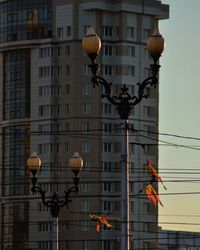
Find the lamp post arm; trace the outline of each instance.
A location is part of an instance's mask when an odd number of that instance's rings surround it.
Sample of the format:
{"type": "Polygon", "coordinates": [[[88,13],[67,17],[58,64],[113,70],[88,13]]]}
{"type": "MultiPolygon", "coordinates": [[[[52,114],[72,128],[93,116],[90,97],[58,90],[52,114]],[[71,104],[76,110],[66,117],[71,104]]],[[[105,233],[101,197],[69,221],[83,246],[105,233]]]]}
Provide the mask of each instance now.
{"type": "Polygon", "coordinates": [[[111,95],[111,87],[112,83],[108,83],[104,78],[98,75],[100,68],[100,64],[97,64],[94,56],[88,55],[90,57],[92,64],[89,65],[90,70],[91,68],[92,74],[91,82],[93,85],[93,87],[101,85],[104,87],[105,94],[102,95],[102,97],[106,97],[111,104],[116,105],[118,105],[117,104],[114,99],[111,95]]]}
{"type": "Polygon", "coordinates": [[[70,197],[71,193],[74,193],[77,197],[78,191],[79,193],[79,188],[75,186],[72,186],[71,188],[66,191],[64,191],[65,195],[65,204],[68,209],[68,205],[71,200],[70,201],[70,197]]]}
{"type": "Polygon", "coordinates": [[[146,88],[148,85],[152,87],[156,88],[156,87],[158,83],[158,78],[155,76],[151,76],[153,77],[149,77],[145,79],[142,83],[138,83],[139,88],[138,91],[138,95],[134,97],[134,102],[129,103],[133,106],[134,106],[141,102],[143,98],[148,98],[148,95],[144,94],[144,92],[146,88]]]}
{"type": "MultiPolygon", "coordinates": [[[[142,83],[138,83],[138,87],[139,86],[137,95],[131,95],[129,94],[127,86],[126,87],[125,83],[121,89],[121,93],[117,96],[113,95],[112,97],[111,94],[111,83],[108,83],[103,77],[95,75],[92,77],[91,82],[92,82],[94,87],[100,85],[104,86],[104,94],[102,94],[103,99],[104,98],[106,97],[108,101],[112,104],[116,106],[119,113],[121,119],[128,119],[128,118],[133,107],[142,101],[143,98],[147,98],[148,96],[144,93],[146,88],[148,85],[155,88],[158,83],[158,79],[156,75],[157,75],[158,71],[154,71],[154,72],[153,76],[146,78],[142,83]]],[[[158,65],[154,68],[159,69],[160,65],[158,65]]]]}
{"type": "Polygon", "coordinates": [[[70,195],[71,193],[78,194],[79,190],[78,183],[79,185],[79,178],[77,177],[73,178],[74,180],[74,186],[70,187],[67,191],[63,191],[65,192],[65,196],[64,200],[61,200],[58,195],[57,193],[53,193],[52,197],[47,198],[46,195],[46,191],[43,191],[40,187],[36,185],[37,181],[37,179],[35,176],[31,178],[32,184],[31,190],[33,194],[33,195],[38,193],[39,194],[40,194],[43,205],[50,208],[51,213],[53,217],[58,217],[59,212],[61,207],[68,206],[70,195]]]}
{"type": "Polygon", "coordinates": [[[51,213],[53,217],[58,217],[59,212],[61,207],[67,206],[68,208],[68,204],[69,202],[70,194],[73,193],[77,195],[79,191],[79,187],[75,185],[75,186],[70,187],[67,191],[64,191],[65,195],[65,196],[64,200],[61,200],[58,195],[57,193],[53,193],[52,197],[48,198],[46,196],[46,191],[43,191],[39,186],[33,185],[35,186],[32,186],[31,190],[33,194],[33,195],[38,193],[40,194],[43,205],[50,208],[51,213]]]}
{"type": "Polygon", "coordinates": [[[31,190],[33,194],[33,195],[39,193],[41,197],[42,201],[42,202],[46,207],[50,207],[49,201],[47,200],[46,202],[46,191],[43,191],[39,186],[33,185],[31,189],[31,190]]]}
{"type": "Polygon", "coordinates": [[[111,87],[112,83],[108,83],[103,77],[97,76],[93,76],[91,82],[92,82],[94,87],[95,87],[95,85],[100,85],[102,85],[104,89],[104,94],[102,94],[102,98],[106,97],[111,104],[115,105],[119,104],[114,100],[118,97],[114,96],[111,96],[112,92],[111,94],[111,87]],[[94,86],[94,82],[95,84],[94,86]]]}
{"type": "Polygon", "coordinates": [[[74,193],[76,197],[78,195],[79,189],[79,178],[77,176],[78,172],[76,173],[75,171],[75,177],[73,178],[74,186],[70,187],[67,191],[63,191],[65,192],[65,203],[68,208],[68,204],[70,200],[69,199],[71,194],[74,193]]]}
{"type": "Polygon", "coordinates": [[[138,89],[137,95],[130,95],[128,91],[128,89],[124,83],[123,87],[121,89],[121,93],[117,96],[113,95],[112,97],[111,87],[112,83],[108,83],[104,78],[98,75],[100,68],[100,64],[96,64],[96,56],[98,55],[87,55],[90,57],[92,64],[89,65],[90,68],[92,72],[91,84],[92,83],[94,88],[96,86],[102,85],[104,89],[104,94],[102,94],[103,99],[105,96],[109,102],[117,107],[118,112],[120,116],[120,119],[125,120],[129,118],[131,111],[135,105],[136,105],[142,101],[143,99],[149,97],[145,94],[145,90],[148,85],[155,88],[158,83],[158,79],[157,75],[161,66],[158,64],[158,60],[160,56],[154,57],[153,58],[154,63],[150,65],[151,69],[152,76],[149,77],[145,79],[142,83],[138,83],[139,88],[138,89]]]}

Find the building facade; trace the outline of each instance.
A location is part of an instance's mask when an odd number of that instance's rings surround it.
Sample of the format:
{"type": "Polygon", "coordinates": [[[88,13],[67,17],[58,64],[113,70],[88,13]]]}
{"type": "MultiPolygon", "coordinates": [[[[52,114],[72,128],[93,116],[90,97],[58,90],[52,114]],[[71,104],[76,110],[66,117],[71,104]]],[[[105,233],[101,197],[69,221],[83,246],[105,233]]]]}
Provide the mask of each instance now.
{"type": "MultiPolygon", "coordinates": [[[[81,42],[88,25],[92,25],[102,40],[102,48],[99,60],[102,66],[101,73],[108,81],[113,83],[112,89],[114,94],[119,93],[123,83],[127,85],[132,96],[137,92],[137,84],[149,75],[149,65],[151,61],[147,52],[146,41],[153,29],[160,19],[168,18],[169,7],[155,0],[17,0],[0,0],[0,122],[1,138],[0,171],[1,185],[0,218],[1,222],[0,233],[1,250],[52,249],[52,219],[50,213],[42,204],[38,196],[32,196],[30,189],[30,175],[25,163],[31,152],[36,151],[43,163],[38,178],[41,187],[48,192],[58,192],[62,197],[64,190],[72,184],[72,175],[66,165],[74,152],[78,151],[84,160],[84,168],[80,175],[81,180],[79,197],[72,199],[68,209],[63,209],[59,215],[59,238],[60,250],[89,250],[93,249],[104,250],[119,249],[120,233],[120,167],[120,119],[115,107],[102,98],[102,88],[93,88],[90,82],[89,60],[82,50],[81,42]],[[109,230],[103,229],[99,234],[95,230],[95,224],[88,218],[88,213],[109,214],[114,218],[112,222],[113,227],[109,230]]],[[[132,249],[157,248],[157,208],[152,205],[145,196],[138,196],[138,192],[142,188],[147,177],[144,154],[142,148],[134,143],[151,143],[156,141],[158,128],[158,110],[159,94],[158,90],[147,89],[149,99],[144,101],[133,110],[129,119],[130,129],[130,219],[130,237],[132,249]]],[[[158,159],[158,149],[156,145],[145,148],[149,157],[157,167],[158,159]]]]}
{"type": "Polygon", "coordinates": [[[186,231],[164,230],[160,229],[159,232],[159,248],[164,250],[168,250],[172,249],[173,250],[200,250],[200,233],[196,232],[186,231]]]}

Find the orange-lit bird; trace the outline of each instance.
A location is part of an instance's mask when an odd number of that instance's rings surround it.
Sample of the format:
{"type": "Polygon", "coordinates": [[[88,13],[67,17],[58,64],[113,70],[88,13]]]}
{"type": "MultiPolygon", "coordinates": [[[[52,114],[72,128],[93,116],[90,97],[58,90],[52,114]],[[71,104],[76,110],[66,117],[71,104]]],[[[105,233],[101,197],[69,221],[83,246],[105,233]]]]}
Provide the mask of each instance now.
{"type": "Polygon", "coordinates": [[[148,186],[144,186],[146,187],[139,192],[142,192],[144,190],[148,196],[149,200],[155,205],[156,205],[158,201],[162,207],[163,205],[158,194],[157,194],[155,190],[151,184],[146,185],[148,186]]]}
{"type": "Polygon", "coordinates": [[[96,231],[99,232],[100,232],[101,226],[104,225],[107,227],[105,228],[111,228],[112,226],[109,221],[111,220],[111,217],[98,216],[98,215],[93,214],[89,214],[89,216],[91,220],[96,222],[96,231]]]}
{"type": "Polygon", "coordinates": [[[156,170],[151,161],[147,159],[147,169],[149,173],[152,177],[153,179],[152,178],[152,183],[156,180],[161,182],[162,186],[163,184],[164,189],[167,189],[164,184],[161,178],[158,174],[156,170]]]}

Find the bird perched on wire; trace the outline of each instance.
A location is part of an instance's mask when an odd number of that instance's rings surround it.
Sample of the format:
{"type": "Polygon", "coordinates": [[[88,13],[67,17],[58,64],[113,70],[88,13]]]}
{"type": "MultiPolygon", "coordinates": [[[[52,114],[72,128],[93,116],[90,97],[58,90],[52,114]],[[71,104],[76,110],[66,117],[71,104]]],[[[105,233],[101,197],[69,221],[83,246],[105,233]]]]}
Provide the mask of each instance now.
{"type": "Polygon", "coordinates": [[[105,225],[108,229],[112,227],[111,223],[110,225],[110,220],[113,218],[109,217],[99,216],[95,214],[89,214],[89,216],[91,220],[96,222],[96,231],[99,232],[100,232],[101,226],[105,225]]]}
{"type": "Polygon", "coordinates": [[[150,201],[155,205],[157,205],[157,203],[158,201],[163,208],[163,205],[161,201],[159,196],[151,184],[149,182],[149,184],[145,186],[142,190],[138,191],[141,193],[143,191],[145,191],[150,201]]]}
{"type": "Polygon", "coordinates": [[[155,182],[156,181],[160,181],[163,186],[165,190],[167,189],[162,180],[162,179],[158,174],[156,170],[151,161],[147,159],[147,170],[149,174],[150,174],[152,178],[151,183],[155,182]]]}

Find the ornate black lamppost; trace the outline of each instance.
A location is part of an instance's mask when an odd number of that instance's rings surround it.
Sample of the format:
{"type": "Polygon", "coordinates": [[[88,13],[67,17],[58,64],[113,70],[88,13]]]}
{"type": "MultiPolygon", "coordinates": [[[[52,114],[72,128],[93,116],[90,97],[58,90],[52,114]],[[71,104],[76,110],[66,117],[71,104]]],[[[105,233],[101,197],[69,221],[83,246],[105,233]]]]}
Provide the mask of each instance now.
{"type": "Polygon", "coordinates": [[[51,214],[54,219],[54,228],[53,226],[54,231],[53,250],[58,250],[58,217],[60,209],[61,208],[65,206],[67,207],[70,200],[69,201],[70,196],[72,193],[76,195],[78,194],[79,190],[79,180],[78,175],[83,165],[83,161],[81,157],[79,156],[78,152],[75,152],[73,156],[70,160],[69,162],[69,166],[73,172],[75,176],[74,175],[73,181],[74,185],[70,187],[67,191],[64,191],[64,199],[60,198],[57,193],[53,193],[52,197],[46,196],[46,191],[41,189],[37,184],[37,179],[36,174],[40,168],[41,164],[41,160],[40,159],[35,152],[30,155],[27,161],[27,165],[29,169],[32,174],[32,179],[31,177],[32,185],[31,190],[33,194],[40,194],[42,202],[45,206],[50,208],[50,210],[51,214]]]}
{"type": "Polygon", "coordinates": [[[158,74],[160,66],[158,62],[161,55],[164,49],[164,39],[160,34],[157,28],[155,28],[153,33],[147,41],[147,45],[148,51],[151,56],[153,60],[153,64],[150,65],[151,69],[152,76],[145,79],[142,83],[138,83],[138,90],[137,95],[130,95],[127,88],[125,83],[121,89],[121,93],[117,96],[111,94],[111,83],[109,83],[102,77],[98,75],[100,68],[100,64],[96,63],[96,59],[98,55],[101,48],[101,40],[93,30],[92,26],[89,26],[87,32],[82,41],[83,49],[88,55],[91,60],[91,65],[89,65],[92,72],[92,76],[91,81],[94,87],[100,85],[104,86],[104,93],[102,97],[106,97],[110,103],[116,106],[121,120],[121,136],[122,140],[121,163],[121,223],[121,250],[129,250],[129,216],[129,172],[128,165],[129,161],[128,148],[128,120],[130,113],[134,106],[140,103],[143,99],[148,97],[145,93],[146,86],[150,86],[155,88],[158,83],[158,74]]]}

